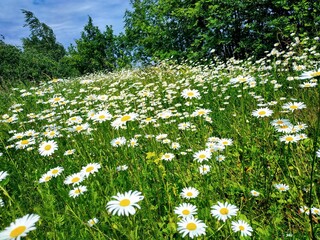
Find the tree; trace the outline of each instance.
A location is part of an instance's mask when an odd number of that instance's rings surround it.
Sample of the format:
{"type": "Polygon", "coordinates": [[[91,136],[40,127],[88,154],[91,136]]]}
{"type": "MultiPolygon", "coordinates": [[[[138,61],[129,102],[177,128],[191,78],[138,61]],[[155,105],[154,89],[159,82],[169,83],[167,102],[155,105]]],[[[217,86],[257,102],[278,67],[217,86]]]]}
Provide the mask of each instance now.
{"type": "Polygon", "coordinates": [[[55,35],[53,31],[49,26],[44,23],[40,22],[38,18],[31,12],[26,10],[21,10],[25,16],[25,23],[24,27],[29,27],[31,33],[29,37],[22,39],[24,52],[31,49],[43,54],[57,61],[58,61],[65,56],[66,52],[62,44],[58,43],[56,39],[55,35]]]}
{"type": "Polygon", "coordinates": [[[264,0],[258,1],[242,0],[131,0],[132,10],[125,13],[125,30],[131,44],[131,49],[136,59],[147,63],[156,58],[163,59],[170,57],[179,60],[189,59],[199,61],[210,58],[212,48],[222,58],[256,56],[263,55],[264,51],[270,49],[276,41],[285,47],[289,44],[289,34],[307,35],[311,38],[320,34],[320,2],[315,0],[264,0]]]}
{"type": "Polygon", "coordinates": [[[106,38],[104,34],[100,31],[98,27],[93,25],[92,19],[89,15],[88,22],[84,27],[84,30],[81,34],[81,38],[75,41],[76,42],[76,46],[71,45],[69,48],[69,53],[73,61],[74,66],[78,69],[80,73],[91,73],[97,71],[106,69],[111,71],[114,67],[107,60],[106,48],[107,44],[106,38]]]}

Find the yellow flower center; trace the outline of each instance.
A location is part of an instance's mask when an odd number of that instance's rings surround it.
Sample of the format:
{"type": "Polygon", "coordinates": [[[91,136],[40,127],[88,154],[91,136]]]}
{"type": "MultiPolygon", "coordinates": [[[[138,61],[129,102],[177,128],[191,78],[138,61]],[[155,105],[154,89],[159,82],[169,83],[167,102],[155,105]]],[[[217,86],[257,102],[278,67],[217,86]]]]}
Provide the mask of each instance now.
{"type": "Polygon", "coordinates": [[[131,119],[131,116],[127,115],[126,115],[122,117],[121,120],[123,122],[125,122],[131,119]]]}
{"type": "Polygon", "coordinates": [[[55,100],[53,101],[57,102],[61,100],[61,98],[59,97],[57,97],[53,99],[55,100]]]}
{"type": "Polygon", "coordinates": [[[43,148],[47,151],[48,151],[53,147],[51,145],[47,145],[43,148]]]}
{"type": "Polygon", "coordinates": [[[222,215],[227,215],[229,212],[230,211],[226,208],[222,208],[221,207],[220,212],[222,215]]]}
{"type": "Polygon", "coordinates": [[[119,204],[121,207],[125,207],[130,205],[130,200],[128,199],[125,199],[121,200],[119,204]]]}
{"type": "Polygon", "coordinates": [[[44,180],[47,181],[51,180],[52,177],[50,176],[46,176],[44,180]]]}
{"type": "Polygon", "coordinates": [[[20,236],[26,229],[26,226],[19,226],[17,227],[10,232],[10,237],[13,238],[20,236]]]}
{"type": "Polygon", "coordinates": [[[22,139],[21,144],[25,145],[29,143],[29,140],[23,140],[22,139]]]}
{"type": "Polygon", "coordinates": [[[260,115],[265,115],[266,113],[266,111],[261,111],[257,113],[260,115]]]}
{"type": "Polygon", "coordinates": [[[285,191],[285,188],[284,187],[280,187],[279,190],[281,191],[285,191]]]}
{"type": "Polygon", "coordinates": [[[182,211],[182,214],[185,215],[189,215],[190,213],[190,211],[186,209],[182,211]]]}
{"type": "Polygon", "coordinates": [[[206,155],[205,154],[201,154],[200,153],[199,158],[202,159],[206,158],[206,155]]]}
{"type": "Polygon", "coordinates": [[[188,230],[192,231],[197,229],[197,225],[194,223],[188,223],[186,227],[188,230]]]}
{"type": "Polygon", "coordinates": [[[229,143],[227,141],[223,141],[222,143],[223,145],[227,145],[229,143]]]}
{"type": "Polygon", "coordinates": [[[95,167],[91,166],[87,168],[86,171],[87,172],[91,172],[94,168],[95,167]]]}
{"type": "Polygon", "coordinates": [[[76,194],[80,194],[81,192],[81,190],[79,188],[75,190],[74,193],[76,194]]]}
{"type": "Polygon", "coordinates": [[[145,119],[147,120],[145,121],[151,121],[153,119],[149,117],[145,119]]]}
{"type": "Polygon", "coordinates": [[[193,92],[189,92],[188,91],[187,96],[191,97],[195,95],[194,94],[193,92]]]}
{"type": "Polygon", "coordinates": [[[75,177],[70,181],[73,183],[75,183],[79,181],[81,179],[79,177],[75,177]]]}
{"type": "Polygon", "coordinates": [[[77,131],[80,131],[84,128],[82,126],[78,126],[74,129],[77,131]]]}
{"type": "Polygon", "coordinates": [[[287,136],[285,140],[290,142],[291,141],[295,140],[294,139],[293,137],[289,136],[288,137],[287,136]]]}
{"type": "Polygon", "coordinates": [[[293,105],[289,107],[292,109],[297,109],[299,107],[295,105],[293,105]]]}
{"type": "Polygon", "coordinates": [[[239,226],[240,231],[244,231],[245,229],[245,227],[241,225],[242,226],[239,226]]]}
{"type": "Polygon", "coordinates": [[[310,74],[312,75],[310,76],[315,77],[320,76],[320,72],[315,72],[310,74]]]}
{"type": "Polygon", "coordinates": [[[198,110],[198,115],[204,115],[205,113],[205,111],[204,110],[200,110],[199,112],[198,110]]]}
{"type": "Polygon", "coordinates": [[[190,197],[194,195],[193,194],[192,192],[188,192],[186,195],[190,197]]]}
{"type": "Polygon", "coordinates": [[[52,174],[56,174],[60,171],[57,169],[55,169],[51,171],[52,174]]]}
{"type": "Polygon", "coordinates": [[[106,118],[105,117],[104,115],[100,115],[99,118],[100,119],[102,120],[106,118]]]}

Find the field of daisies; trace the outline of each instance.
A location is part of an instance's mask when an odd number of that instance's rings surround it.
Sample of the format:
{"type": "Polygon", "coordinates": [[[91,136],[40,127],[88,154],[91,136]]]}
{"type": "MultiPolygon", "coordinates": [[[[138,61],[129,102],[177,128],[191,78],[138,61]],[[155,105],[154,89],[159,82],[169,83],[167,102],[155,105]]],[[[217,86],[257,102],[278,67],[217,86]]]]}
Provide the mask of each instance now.
{"type": "Polygon", "coordinates": [[[277,45],[259,60],[241,60],[230,59],[225,63],[214,57],[210,65],[175,64],[168,62],[140,69],[90,75],[75,79],[54,79],[35,86],[14,88],[0,95],[0,239],[67,239],[71,240],[104,239],[249,239],[311,239],[320,235],[320,170],[320,141],[320,99],[319,90],[320,66],[319,39],[301,39],[293,37],[292,44],[283,50],[277,45]]]}

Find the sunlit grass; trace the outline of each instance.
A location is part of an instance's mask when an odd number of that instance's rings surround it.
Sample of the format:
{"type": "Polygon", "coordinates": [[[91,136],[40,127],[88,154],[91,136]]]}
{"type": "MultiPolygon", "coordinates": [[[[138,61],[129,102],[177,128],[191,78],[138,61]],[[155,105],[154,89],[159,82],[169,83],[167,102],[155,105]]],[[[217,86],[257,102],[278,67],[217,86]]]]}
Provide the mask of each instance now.
{"type": "Polygon", "coordinates": [[[37,214],[41,219],[32,223],[37,227],[24,234],[33,239],[179,239],[185,237],[197,237],[205,239],[236,239],[242,236],[251,236],[256,239],[305,239],[319,235],[318,221],[320,216],[318,159],[319,109],[319,88],[318,84],[319,54],[312,39],[294,43],[283,51],[275,48],[262,59],[241,61],[231,59],[225,64],[213,58],[213,64],[208,66],[177,65],[167,62],[152,67],[106,74],[97,74],[75,79],[55,79],[30,88],[14,88],[11,92],[1,93],[0,124],[0,162],[0,228],[3,234],[23,234],[24,227],[7,229],[15,220],[30,214],[37,214]]]}

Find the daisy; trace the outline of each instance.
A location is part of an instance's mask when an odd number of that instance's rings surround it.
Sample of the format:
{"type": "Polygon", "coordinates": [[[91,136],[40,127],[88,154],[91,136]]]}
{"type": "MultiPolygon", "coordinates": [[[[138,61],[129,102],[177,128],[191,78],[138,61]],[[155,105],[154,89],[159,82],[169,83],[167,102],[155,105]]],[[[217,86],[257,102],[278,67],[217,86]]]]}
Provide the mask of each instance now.
{"type": "Polygon", "coordinates": [[[64,155],[67,156],[68,155],[72,155],[75,151],[75,149],[73,149],[65,151],[64,155]]]}
{"type": "Polygon", "coordinates": [[[294,135],[286,135],[281,137],[280,136],[280,141],[283,142],[285,142],[287,144],[293,142],[298,142],[299,138],[298,136],[294,135]]]}
{"type": "Polygon", "coordinates": [[[299,209],[300,212],[303,213],[307,214],[308,216],[310,213],[310,209],[306,206],[301,206],[299,209]]]}
{"type": "Polygon", "coordinates": [[[117,147],[124,145],[125,145],[126,141],[127,140],[123,137],[119,137],[119,138],[114,139],[110,142],[112,146],[117,147]]]}
{"type": "Polygon", "coordinates": [[[90,174],[94,174],[95,172],[99,172],[98,171],[101,167],[99,163],[89,163],[87,166],[83,167],[81,171],[80,170],[80,174],[84,175],[82,176],[88,177],[90,174]]]}
{"type": "Polygon", "coordinates": [[[101,111],[95,114],[92,118],[95,122],[99,122],[99,123],[103,122],[107,120],[111,120],[112,116],[107,110],[102,110],[104,111],[101,111]]]}
{"type": "Polygon", "coordinates": [[[91,218],[93,219],[88,220],[87,224],[91,227],[99,222],[100,221],[96,218],[91,218]]]}
{"type": "Polygon", "coordinates": [[[5,171],[0,171],[0,182],[6,178],[9,174],[5,171]]]}
{"type": "Polygon", "coordinates": [[[198,109],[192,113],[191,116],[195,117],[198,116],[206,116],[212,111],[208,109],[198,109]]]}
{"type": "Polygon", "coordinates": [[[40,155],[44,156],[48,156],[52,155],[54,151],[58,149],[58,146],[56,142],[52,140],[48,141],[45,141],[41,143],[39,147],[39,151],[40,155]]]}
{"type": "Polygon", "coordinates": [[[201,163],[201,162],[205,160],[209,160],[210,159],[212,155],[210,151],[206,150],[201,150],[193,154],[194,160],[195,160],[201,163]]]}
{"type": "Polygon", "coordinates": [[[117,166],[116,169],[118,171],[124,171],[128,169],[128,166],[126,165],[119,165],[121,166],[117,166]]]}
{"type": "Polygon", "coordinates": [[[36,229],[35,224],[40,218],[41,217],[35,214],[28,214],[20,218],[15,220],[15,222],[11,223],[9,227],[6,227],[4,231],[0,232],[0,239],[15,239],[20,240],[22,236],[23,237],[26,237],[28,232],[29,232],[36,229]]]}
{"type": "Polygon", "coordinates": [[[284,109],[287,109],[292,111],[292,112],[299,109],[303,109],[307,107],[306,106],[303,102],[290,102],[285,104],[281,107],[284,109]]]}
{"type": "Polygon", "coordinates": [[[80,186],[77,187],[72,190],[69,191],[69,196],[74,198],[77,197],[87,191],[87,187],[85,186],[80,185],[80,186]]]}
{"type": "Polygon", "coordinates": [[[78,132],[78,133],[86,130],[90,127],[88,123],[86,123],[82,124],[76,125],[72,127],[72,130],[78,132]]]}
{"type": "Polygon", "coordinates": [[[196,188],[190,187],[186,187],[188,188],[183,188],[181,193],[180,194],[182,198],[190,199],[191,198],[196,198],[198,196],[199,192],[196,188]]]}
{"type": "Polygon", "coordinates": [[[259,108],[261,109],[254,110],[252,113],[252,115],[259,118],[260,117],[267,117],[272,115],[273,111],[268,108],[259,108]]]}
{"type": "Polygon", "coordinates": [[[50,169],[47,173],[51,175],[52,177],[56,177],[58,176],[63,172],[64,168],[57,166],[59,167],[56,167],[52,169],[50,169]]]}
{"type": "Polygon", "coordinates": [[[16,148],[19,149],[24,149],[30,145],[34,144],[35,142],[35,140],[30,138],[31,139],[27,139],[21,140],[17,142],[16,143],[16,148]]]}
{"type": "Polygon", "coordinates": [[[312,207],[311,209],[311,213],[315,215],[320,215],[320,209],[315,207],[312,207]]]}
{"type": "Polygon", "coordinates": [[[223,203],[218,202],[218,205],[216,205],[212,206],[211,214],[219,220],[221,220],[225,222],[227,219],[232,217],[233,216],[237,215],[238,208],[235,206],[228,203],[227,202],[223,204],[223,203]]]}
{"type": "Polygon", "coordinates": [[[4,202],[0,197],[0,207],[4,207],[4,202]]]}
{"type": "Polygon", "coordinates": [[[239,231],[241,232],[241,236],[251,236],[252,234],[251,232],[253,231],[252,227],[246,222],[242,220],[237,220],[239,221],[232,221],[231,224],[232,225],[231,227],[234,232],[238,232],[239,231]]]}
{"type": "Polygon", "coordinates": [[[177,229],[182,235],[182,237],[184,237],[188,234],[190,238],[199,237],[197,236],[205,235],[206,224],[201,220],[199,220],[193,216],[188,216],[190,217],[183,218],[180,222],[176,223],[178,224],[178,228],[177,229]]]}
{"type": "Polygon", "coordinates": [[[198,214],[197,213],[197,207],[189,203],[183,203],[181,204],[177,207],[174,209],[174,213],[178,215],[180,216],[178,217],[184,217],[182,218],[188,217],[194,215],[198,214]]]}
{"type": "Polygon", "coordinates": [[[305,82],[307,83],[299,84],[299,87],[304,88],[311,88],[317,86],[317,83],[311,82],[305,82]]]}
{"type": "Polygon", "coordinates": [[[223,155],[218,155],[217,157],[216,155],[216,160],[219,162],[221,162],[225,160],[225,156],[223,155]]]}
{"type": "Polygon", "coordinates": [[[84,175],[81,173],[76,173],[74,174],[73,174],[69,176],[65,179],[64,184],[71,184],[75,185],[78,184],[84,180],[84,175]]]}
{"type": "Polygon", "coordinates": [[[272,121],[271,120],[271,125],[274,126],[279,126],[286,125],[290,124],[290,120],[288,119],[276,119],[272,121]]]}
{"type": "Polygon", "coordinates": [[[319,69],[315,71],[309,71],[302,73],[302,75],[298,78],[301,79],[308,79],[316,77],[319,77],[320,75],[320,69],[319,69]]]}
{"type": "Polygon", "coordinates": [[[196,98],[198,99],[200,98],[200,94],[198,90],[190,89],[184,89],[181,94],[183,98],[188,99],[196,98]]]}
{"type": "Polygon", "coordinates": [[[256,197],[260,195],[260,193],[254,190],[251,190],[250,192],[252,196],[256,197]]]}
{"type": "Polygon", "coordinates": [[[161,159],[166,161],[170,161],[175,157],[174,154],[170,153],[164,153],[166,154],[162,155],[161,159]]]}
{"type": "Polygon", "coordinates": [[[224,139],[220,139],[219,142],[221,144],[224,146],[228,146],[232,145],[233,141],[234,140],[230,139],[222,138],[224,139]]]}
{"type": "Polygon", "coordinates": [[[275,184],[274,187],[276,188],[281,192],[287,191],[291,188],[287,185],[285,184],[275,184]]]}
{"type": "Polygon", "coordinates": [[[45,173],[45,175],[44,173],[40,179],[39,178],[39,183],[42,183],[50,181],[52,179],[52,175],[49,173],[45,173]]]}
{"type": "Polygon", "coordinates": [[[131,113],[123,115],[122,116],[118,118],[121,123],[126,123],[127,121],[131,121],[136,119],[138,116],[138,114],[134,113],[131,113]]]}
{"type": "Polygon", "coordinates": [[[178,150],[180,148],[180,144],[176,142],[172,142],[171,145],[171,149],[178,150]]]}
{"type": "Polygon", "coordinates": [[[138,142],[139,141],[135,138],[131,138],[129,141],[128,146],[131,147],[135,147],[139,145],[138,142]]]}
{"type": "Polygon", "coordinates": [[[210,172],[210,166],[208,165],[202,165],[199,167],[199,171],[201,175],[204,175],[210,172]]]}
{"type": "Polygon", "coordinates": [[[134,215],[136,211],[135,207],[140,209],[140,207],[137,203],[143,199],[145,197],[141,195],[141,192],[135,191],[133,193],[131,189],[129,192],[125,192],[124,194],[118,193],[116,194],[118,195],[111,197],[115,199],[108,202],[106,207],[108,211],[114,215],[118,215],[119,216],[124,215],[128,216],[130,215],[134,215]]]}

